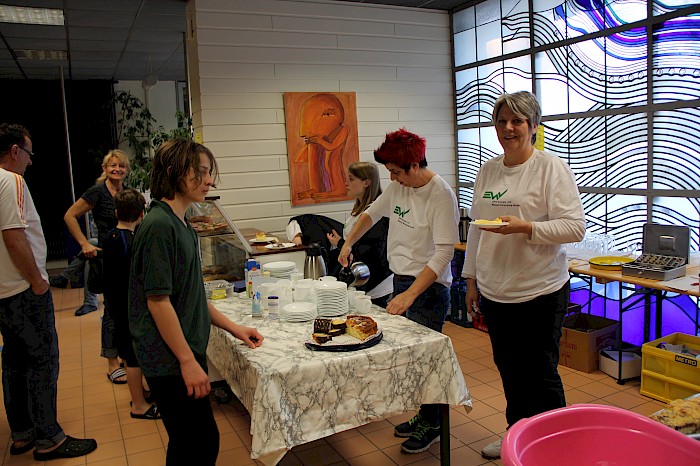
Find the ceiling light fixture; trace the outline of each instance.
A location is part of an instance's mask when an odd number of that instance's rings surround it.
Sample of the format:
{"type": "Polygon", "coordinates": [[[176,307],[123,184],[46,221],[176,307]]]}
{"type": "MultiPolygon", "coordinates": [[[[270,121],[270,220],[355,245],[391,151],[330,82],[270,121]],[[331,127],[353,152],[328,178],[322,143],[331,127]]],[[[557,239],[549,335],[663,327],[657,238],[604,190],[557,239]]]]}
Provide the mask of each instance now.
{"type": "Polygon", "coordinates": [[[148,69],[146,77],[142,81],[142,87],[144,91],[148,91],[154,86],[158,83],[158,79],[157,75],[153,73],[151,60],[151,56],[149,55],[148,69]]]}
{"type": "Polygon", "coordinates": [[[67,52],[63,50],[15,50],[18,59],[27,60],[67,60],[67,52]]]}
{"type": "Polygon", "coordinates": [[[0,22],[13,23],[43,25],[64,25],[64,19],[63,10],[57,9],[23,7],[4,5],[0,5],[0,22]]]}

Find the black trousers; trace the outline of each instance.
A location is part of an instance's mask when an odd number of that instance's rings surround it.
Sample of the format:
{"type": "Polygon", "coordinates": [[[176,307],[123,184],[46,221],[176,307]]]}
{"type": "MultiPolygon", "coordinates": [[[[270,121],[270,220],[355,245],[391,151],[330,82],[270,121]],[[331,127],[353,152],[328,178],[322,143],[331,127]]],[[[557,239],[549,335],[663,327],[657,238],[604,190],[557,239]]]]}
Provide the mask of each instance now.
{"type": "Polygon", "coordinates": [[[523,303],[500,303],[482,297],[480,308],[484,315],[493,349],[494,361],[501,375],[505,397],[507,402],[506,417],[509,427],[519,420],[547,411],[566,406],[564,389],[558,372],[559,350],[559,343],[562,333],[562,326],[569,299],[570,286],[568,281],[562,288],[554,292],[523,303]]]}
{"type": "Polygon", "coordinates": [[[181,376],[164,376],[162,377],[147,377],[147,381],[154,399],[162,416],[162,420],[169,437],[166,459],[166,466],[215,466],[219,450],[219,431],[212,411],[209,397],[196,399],[192,396],[188,396],[185,384],[181,376]]]}

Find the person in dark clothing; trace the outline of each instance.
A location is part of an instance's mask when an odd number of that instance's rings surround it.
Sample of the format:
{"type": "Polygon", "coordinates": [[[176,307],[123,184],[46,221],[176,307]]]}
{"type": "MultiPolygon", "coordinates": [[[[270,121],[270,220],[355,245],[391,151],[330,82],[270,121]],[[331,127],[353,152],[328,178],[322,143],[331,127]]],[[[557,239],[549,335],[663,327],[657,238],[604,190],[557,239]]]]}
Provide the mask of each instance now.
{"type": "MultiPolygon", "coordinates": [[[[384,217],[375,224],[352,248],[353,261],[359,261],[365,263],[370,271],[370,277],[367,283],[356,288],[371,296],[373,304],[385,307],[393,291],[393,274],[390,269],[387,257],[387,239],[389,224],[388,218],[384,217]]],[[[346,222],[343,229],[342,238],[335,229],[327,235],[328,239],[337,250],[341,250],[345,242],[344,237],[351,231],[357,219],[381,193],[380,179],[378,169],[375,164],[366,162],[355,162],[349,166],[346,187],[348,195],[354,196],[356,200],[351,215],[346,222]]]]}
{"type": "MultiPolygon", "coordinates": [[[[123,151],[116,149],[110,151],[103,159],[102,167],[103,171],[102,175],[96,180],[96,184],[90,188],[69,208],[64,216],[64,220],[69,231],[81,247],[82,255],[89,260],[96,257],[107,234],[111,230],[118,224],[115,212],[114,196],[125,188],[124,181],[130,170],[130,163],[127,155],[123,151]],[[92,239],[88,239],[80,228],[78,219],[91,211],[97,227],[98,233],[97,245],[92,239]]],[[[123,384],[127,383],[125,371],[120,365],[117,355],[118,351],[114,342],[114,322],[111,315],[109,301],[105,300],[105,307],[102,321],[101,356],[108,360],[108,368],[107,377],[113,384],[123,384]]],[[[97,295],[90,293],[86,286],[84,304],[74,313],[77,317],[97,310],[98,304],[97,295]]]]}
{"type": "Polygon", "coordinates": [[[142,194],[133,189],[127,188],[117,193],[114,197],[118,222],[116,227],[109,232],[103,243],[103,259],[104,269],[103,274],[105,299],[108,300],[114,322],[114,335],[119,357],[124,361],[127,377],[127,381],[131,397],[131,418],[155,420],[160,418],[156,405],[147,401],[142,378],[142,373],[133,348],[133,339],[129,330],[128,313],[128,296],[133,238],[135,229],[144,217],[145,200],[142,194]]]}
{"type": "Polygon", "coordinates": [[[129,327],[133,337],[136,356],[150,388],[168,435],[166,466],[192,465],[215,466],[219,449],[219,432],[208,396],[211,390],[207,369],[206,350],[212,325],[224,330],[241,340],[250,348],[259,347],[265,339],[257,330],[234,323],[206,299],[196,232],[186,217],[187,208],[194,202],[203,202],[218,175],[214,155],[203,145],[184,139],[173,139],[163,143],[156,152],[151,173],[151,200],[150,208],[134,238],[129,295],[129,327]]]}

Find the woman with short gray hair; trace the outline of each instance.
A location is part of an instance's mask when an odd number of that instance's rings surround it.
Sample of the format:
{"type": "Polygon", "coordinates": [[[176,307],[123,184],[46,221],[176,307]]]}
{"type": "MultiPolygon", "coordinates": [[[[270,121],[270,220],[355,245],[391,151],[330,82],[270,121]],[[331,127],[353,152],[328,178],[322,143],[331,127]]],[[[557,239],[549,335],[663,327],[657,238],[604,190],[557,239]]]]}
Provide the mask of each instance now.
{"type": "MultiPolygon", "coordinates": [[[[534,147],[541,113],[537,98],[529,91],[501,95],[494,104],[493,120],[503,154],[485,162],[479,171],[475,181],[471,214],[481,225],[472,225],[469,231],[463,275],[467,280],[466,306],[472,316],[483,313],[492,344],[494,361],[501,375],[507,405],[506,416],[509,427],[519,420],[550,410],[566,406],[564,390],[557,368],[563,320],[569,300],[569,272],[564,243],[581,241],[585,232],[585,218],[575,179],[571,170],[560,158],[534,147]]],[[[488,459],[500,458],[501,439],[484,447],[481,455],[488,459]]]]}

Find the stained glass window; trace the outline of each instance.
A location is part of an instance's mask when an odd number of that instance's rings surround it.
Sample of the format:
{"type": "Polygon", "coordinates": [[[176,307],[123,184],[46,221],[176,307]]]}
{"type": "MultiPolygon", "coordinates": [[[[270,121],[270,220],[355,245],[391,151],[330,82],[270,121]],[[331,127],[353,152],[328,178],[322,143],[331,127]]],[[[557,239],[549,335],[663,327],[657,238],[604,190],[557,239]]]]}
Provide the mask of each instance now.
{"type": "Polygon", "coordinates": [[[482,162],[502,152],[490,119],[494,101],[501,93],[527,89],[536,93],[542,106],[545,149],[566,161],[573,170],[582,195],[589,231],[615,234],[620,246],[641,241],[642,227],[646,222],[691,225],[691,249],[700,250],[700,133],[697,129],[700,113],[700,0],[487,0],[453,14],[458,154],[457,161],[459,205],[471,206],[471,188],[482,162]]]}

